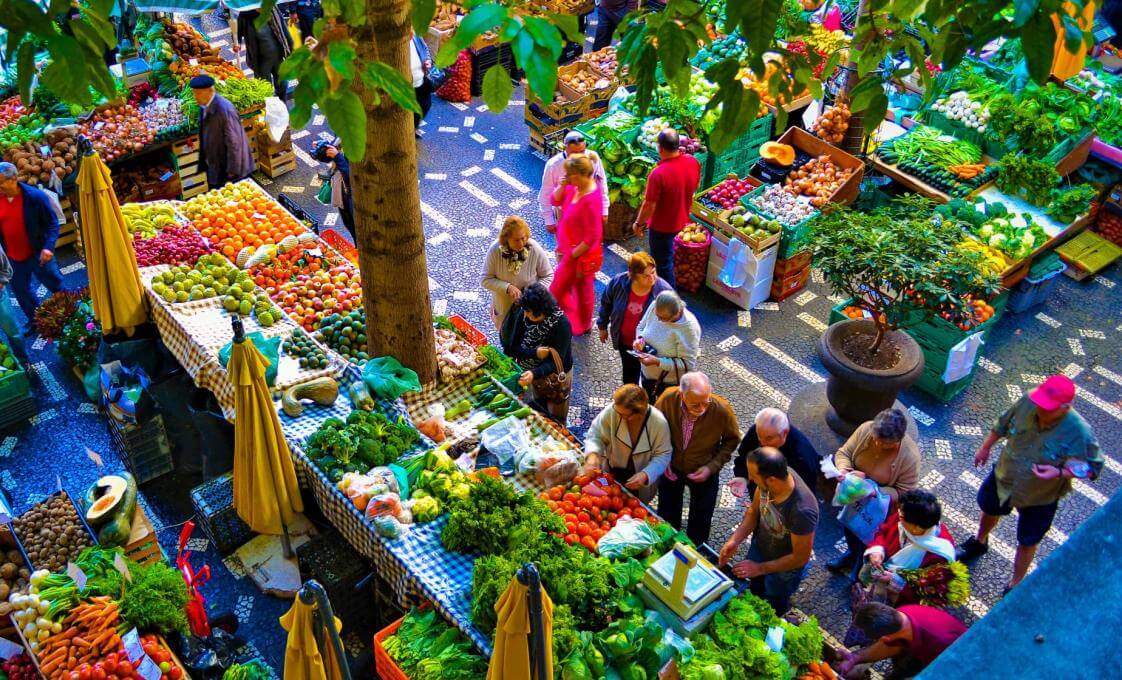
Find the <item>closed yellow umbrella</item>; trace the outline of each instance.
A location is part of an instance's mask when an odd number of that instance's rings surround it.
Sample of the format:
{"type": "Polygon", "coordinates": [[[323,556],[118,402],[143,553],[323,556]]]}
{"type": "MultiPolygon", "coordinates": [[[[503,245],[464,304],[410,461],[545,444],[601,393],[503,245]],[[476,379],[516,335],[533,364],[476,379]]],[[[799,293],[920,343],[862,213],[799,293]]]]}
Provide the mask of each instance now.
{"type": "MultiPolygon", "coordinates": [[[[327,631],[317,630],[316,619],[317,603],[305,603],[304,598],[297,596],[289,611],[280,618],[281,625],[288,632],[283,676],[284,680],[339,680],[344,677],[340,669],[336,656],[330,648],[331,644],[322,633],[327,631]],[[321,653],[321,641],[326,649],[326,653],[321,653]]],[[[341,629],[341,621],[333,617],[337,631],[341,629]]]]}
{"type": "Polygon", "coordinates": [[[136,327],[147,321],[147,309],[131,237],[124,223],[117,197],[113,191],[110,173],[96,151],[82,159],[77,179],[79,190],[79,208],[92,303],[95,316],[100,321],[103,333],[107,335],[122,331],[131,336],[136,327]]]}
{"type": "Polygon", "coordinates": [[[238,515],[257,533],[278,535],[285,532],[285,526],[291,524],[296,513],[304,511],[289,447],[284,437],[265,379],[268,362],[251,341],[245,341],[240,322],[235,324],[235,337],[227,368],[229,378],[235,388],[236,419],[235,423],[234,480],[233,502],[238,515]]]}
{"type": "Polygon", "coordinates": [[[497,616],[494,647],[488,670],[487,680],[508,680],[512,679],[527,680],[551,680],[553,676],[552,641],[552,602],[545,590],[540,588],[541,603],[542,643],[538,648],[544,650],[544,658],[531,663],[530,643],[532,627],[530,599],[528,595],[530,588],[515,577],[496,603],[495,608],[497,616]],[[540,674],[531,672],[531,665],[536,669],[540,669],[540,674]]]}

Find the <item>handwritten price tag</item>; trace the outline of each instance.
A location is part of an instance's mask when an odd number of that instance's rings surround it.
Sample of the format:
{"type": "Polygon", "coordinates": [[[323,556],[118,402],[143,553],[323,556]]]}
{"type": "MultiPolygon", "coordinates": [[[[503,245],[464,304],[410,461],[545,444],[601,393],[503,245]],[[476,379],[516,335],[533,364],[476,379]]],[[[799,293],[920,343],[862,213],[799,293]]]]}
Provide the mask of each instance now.
{"type": "Polygon", "coordinates": [[[192,66],[197,66],[198,62],[196,58],[190,58],[188,63],[192,66]]]}
{"type": "Polygon", "coordinates": [[[49,145],[42,145],[40,148],[41,154],[45,157],[51,156],[51,151],[49,145]]]}
{"type": "Polygon", "coordinates": [[[162,672],[157,664],[149,657],[145,655],[136,670],[138,675],[145,680],[161,680],[162,672]]]}
{"type": "Polygon", "coordinates": [[[172,178],[174,176],[174,172],[170,171],[167,171],[169,172],[165,172],[160,178],[160,181],[165,182],[172,178]]]}
{"type": "Polygon", "coordinates": [[[116,553],[114,559],[114,566],[121,574],[125,581],[131,583],[131,574],[123,558],[120,553],[116,553]]]}
{"type": "Polygon", "coordinates": [[[23,653],[23,647],[4,638],[0,638],[0,660],[6,661],[14,658],[23,653]]]}
{"type": "Polygon", "coordinates": [[[99,121],[95,124],[94,129],[99,131],[103,128],[105,124],[104,121],[99,121]]]}
{"type": "Polygon", "coordinates": [[[138,629],[134,628],[122,637],[122,644],[130,661],[134,663],[140,658],[145,657],[145,653],[139,639],[138,629]]]}
{"type": "Polygon", "coordinates": [[[87,447],[86,450],[87,457],[94,463],[96,467],[100,469],[103,465],[103,461],[99,454],[87,447]]]}
{"type": "Polygon", "coordinates": [[[79,567],[72,562],[68,562],[66,572],[74,581],[79,590],[84,590],[88,577],[79,567]]]}

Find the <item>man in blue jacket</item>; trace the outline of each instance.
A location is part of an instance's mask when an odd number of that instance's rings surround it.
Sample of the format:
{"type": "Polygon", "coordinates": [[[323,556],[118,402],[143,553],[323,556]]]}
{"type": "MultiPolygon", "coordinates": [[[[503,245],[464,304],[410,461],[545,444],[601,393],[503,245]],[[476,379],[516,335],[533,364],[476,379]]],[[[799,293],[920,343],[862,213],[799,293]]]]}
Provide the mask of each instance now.
{"type": "Polygon", "coordinates": [[[52,293],[62,288],[62,276],[54,257],[54,249],[59,233],[59,223],[48,196],[41,190],[19,181],[16,166],[3,161],[0,165],[0,246],[8,256],[12,270],[10,285],[19,305],[29,322],[33,321],[38,302],[31,288],[31,280],[33,276],[52,293]]]}
{"type": "Polygon", "coordinates": [[[216,93],[214,78],[206,74],[193,77],[189,84],[195,99],[200,108],[199,140],[200,152],[200,167],[205,170],[210,189],[219,188],[229,182],[236,182],[249,176],[256,168],[249,142],[237,111],[229,101],[216,93]]]}

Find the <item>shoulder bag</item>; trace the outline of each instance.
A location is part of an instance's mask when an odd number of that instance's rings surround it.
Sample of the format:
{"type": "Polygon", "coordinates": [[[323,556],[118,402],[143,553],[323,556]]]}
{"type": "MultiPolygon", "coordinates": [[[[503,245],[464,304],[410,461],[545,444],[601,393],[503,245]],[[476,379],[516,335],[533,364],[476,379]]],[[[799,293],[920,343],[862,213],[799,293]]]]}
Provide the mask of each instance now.
{"type": "Polygon", "coordinates": [[[534,396],[541,401],[550,402],[564,402],[568,400],[571,394],[572,382],[571,372],[566,372],[563,367],[563,363],[559,354],[556,349],[549,347],[557,371],[543,378],[536,378],[533,382],[534,396]]]}

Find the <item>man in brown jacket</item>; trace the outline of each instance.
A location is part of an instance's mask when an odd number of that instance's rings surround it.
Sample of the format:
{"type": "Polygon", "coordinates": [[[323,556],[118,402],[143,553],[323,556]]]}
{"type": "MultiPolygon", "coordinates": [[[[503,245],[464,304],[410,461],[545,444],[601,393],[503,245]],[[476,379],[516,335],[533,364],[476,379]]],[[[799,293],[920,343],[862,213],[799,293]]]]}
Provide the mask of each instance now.
{"type": "Polygon", "coordinates": [[[666,418],[670,427],[673,450],[670,464],[659,483],[658,513],[677,529],[681,529],[684,489],[690,488],[690,507],[686,534],[697,546],[707,541],[710,534],[712,517],[720,489],[719,478],[720,470],[731,458],[740,440],[740,433],[735,413],[727,400],[712,394],[709,378],[701,372],[690,372],[682,376],[677,387],[670,388],[657,400],[656,407],[666,418]]]}

